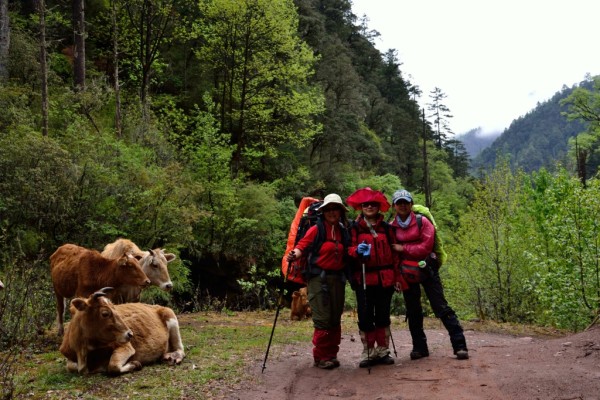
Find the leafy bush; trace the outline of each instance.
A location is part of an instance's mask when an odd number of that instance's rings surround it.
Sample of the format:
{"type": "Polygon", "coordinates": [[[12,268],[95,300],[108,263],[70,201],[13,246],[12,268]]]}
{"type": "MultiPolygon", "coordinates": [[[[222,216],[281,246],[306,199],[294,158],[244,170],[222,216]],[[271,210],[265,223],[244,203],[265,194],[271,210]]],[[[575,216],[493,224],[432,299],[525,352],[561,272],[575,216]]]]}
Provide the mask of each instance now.
{"type": "Polygon", "coordinates": [[[14,375],[21,356],[25,350],[29,351],[40,343],[41,336],[54,320],[56,308],[48,279],[47,269],[44,262],[45,254],[40,254],[34,257],[25,255],[18,237],[9,238],[6,234],[6,228],[0,232],[0,274],[6,287],[0,294],[0,398],[10,399],[15,389],[14,382],[14,375]]]}

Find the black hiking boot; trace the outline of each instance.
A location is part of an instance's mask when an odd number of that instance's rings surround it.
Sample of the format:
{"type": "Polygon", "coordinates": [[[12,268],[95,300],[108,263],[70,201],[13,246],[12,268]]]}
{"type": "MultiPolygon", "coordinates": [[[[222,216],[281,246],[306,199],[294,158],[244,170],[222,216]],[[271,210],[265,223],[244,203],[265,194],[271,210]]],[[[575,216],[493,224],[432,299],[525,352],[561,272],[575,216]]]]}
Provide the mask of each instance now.
{"type": "Polygon", "coordinates": [[[423,351],[413,350],[410,354],[410,359],[413,360],[421,359],[422,358],[430,356],[428,350],[423,351]]]}
{"type": "Polygon", "coordinates": [[[336,364],[333,360],[319,360],[321,361],[316,361],[314,362],[314,366],[321,369],[333,369],[339,366],[339,361],[337,365],[336,364]]]}
{"type": "Polygon", "coordinates": [[[469,359],[468,349],[459,349],[454,352],[458,360],[462,360],[469,359]]]}
{"type": "Polygon", "coordinates": [[[387,365],[391,365],[395,363],[394,359],[388,354],[376,360],[380,364],[387,365]]]}

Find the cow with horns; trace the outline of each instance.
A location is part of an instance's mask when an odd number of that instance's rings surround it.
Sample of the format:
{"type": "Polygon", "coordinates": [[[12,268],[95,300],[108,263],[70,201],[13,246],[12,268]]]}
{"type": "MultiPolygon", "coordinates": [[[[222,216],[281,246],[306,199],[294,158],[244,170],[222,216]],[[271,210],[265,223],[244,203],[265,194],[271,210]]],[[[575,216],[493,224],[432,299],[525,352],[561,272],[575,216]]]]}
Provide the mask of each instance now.
{"type": "MultiPolygon", "coordinates": [[[[169,292],[173,287],[168,270],[168,264],[177,258],[174,253],[166,253],[163,249],[157,248],[153,250],[143,251],[131,240],[121,238],[107,245],[101,253],[105,258],[116,259],[124,255],[130,254],[139,259],[143,270],[150,280],[151,284],[157,286],[161,289],[169,292]]],[[[114,303],[119,303],[136,302],[140,301],[141,289],[139,286],[131,285],[130,286],[122,285],[119,287],[115,288],[115,293],[110,296],[114,303]]]]}
{"type": "Polygon", "coordinates": [[[113,304],[106,296],[113,288],[103,288],[87,298],[76,298],[71,301],[71,309],[72,318],[67,327],[59,350],[67,359],[67,370],[71,372],[88,373],[106,372],[110,374],[120,374],[141,369],[143,365],[147,365],[161,360],[172,365],[179,365],[185,357],[177,317],[171,308],[141,303],[113,304]]]}
{"type": "Polygon", "coordinates": [[[59,247],[50,257],[51,276],[57,303],[57,316],[58,334],[62,335],[64,331],[63,322],[65,310],[65,299],[76,297],[86,297],[104,287],[119,287],[123,286],[144,287],[150,284],[150,280],[143,271],[138,260],[133,255],[124,255],[117,259],[110,259],[103,257],[97,250],[91,250],[72,244],[66,244],[59,247]]]}

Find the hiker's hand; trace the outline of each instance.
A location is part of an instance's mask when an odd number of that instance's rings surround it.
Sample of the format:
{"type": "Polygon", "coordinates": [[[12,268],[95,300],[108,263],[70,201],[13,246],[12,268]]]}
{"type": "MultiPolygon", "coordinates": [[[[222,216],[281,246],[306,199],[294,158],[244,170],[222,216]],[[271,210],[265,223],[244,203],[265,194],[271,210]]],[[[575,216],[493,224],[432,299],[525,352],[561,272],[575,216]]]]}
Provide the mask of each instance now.
{"type": "Polygon", "coordinates": [[[357,247],[357,253],[362,256],[366,256],[369,255],[370,251],[370,246],[366,243],[362,242],[364,243],[360,243],[357,247]]]}
{"type": "Polygon", "coordinates": [[[392,244],[392,248],[397,252],[402,252],[403,250],[403,245],[399,244],[392,244]]]}
{"type": "Polygon", "coordinates": [[[287,256],[287,261],[293,261],[298,257],[301,255],[301,251],[297,249],[295,249],[291,251],[290,252],[287,256]]]}
{"type": "Polygon", "coordinates": [[[410,287],[409,286],[405,279],[404,279],[401,274],[400,276],[398,276],[394,286],[395,286],[395,290],[398,292],[401,292],[408,289],[410,287]]]}
{"type": "Polygon", "coordinates": [[[368,257],[370,256],[371,244],[368,244],[368,248],[367,249],[363,254],[364,257],[368,257]]]}

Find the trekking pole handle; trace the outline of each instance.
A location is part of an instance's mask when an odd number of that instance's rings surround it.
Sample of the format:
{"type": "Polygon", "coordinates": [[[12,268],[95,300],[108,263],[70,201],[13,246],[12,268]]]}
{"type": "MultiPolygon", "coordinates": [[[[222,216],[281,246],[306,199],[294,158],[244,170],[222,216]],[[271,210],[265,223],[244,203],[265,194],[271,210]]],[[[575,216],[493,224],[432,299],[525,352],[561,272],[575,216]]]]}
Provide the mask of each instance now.
{"type": "MultiPolygon", "coordinates": [[[[296,259],[297,258],[296,253],[296,249],[292,249],[288,254],[286,258],[286,260],[290,263],[296,259]]],[[[289,266],[288,267],[289,269],[289,266]]]]}
{"type": "MultiPolygon", "coordinates": [[[[363,289],[365,292],[366,294],[366,274],[365,259],[367,258],[363,255],[361,255],[362,263],[362,275],[363,289]]],[[[364,239],[363,242],[360,244],[366,244],[366,242],[364,239]]]]}

